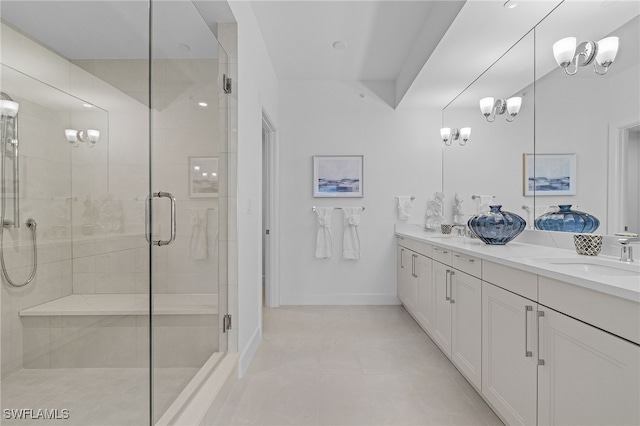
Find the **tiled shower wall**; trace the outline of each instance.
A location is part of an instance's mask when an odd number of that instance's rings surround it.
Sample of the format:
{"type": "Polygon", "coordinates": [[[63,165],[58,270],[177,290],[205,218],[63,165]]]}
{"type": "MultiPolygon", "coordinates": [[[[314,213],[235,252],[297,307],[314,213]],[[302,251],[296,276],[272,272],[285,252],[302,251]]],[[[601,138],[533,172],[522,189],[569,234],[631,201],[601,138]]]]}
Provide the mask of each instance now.
{"type": "MultiPolygon", "coordinates": [[[[92,288],[98,288],[96,279],[116,271],[119,275],[109,277],[110,284],[103,284],[105,292],[113,292],[115,284],[121,291],[138,292],[149,279],[140,250],[144,250],[144,198],[148,191],[148,178],[136,179],[135,173],[143,167],[148,170],[148,144],[140,141],[148,141],[148,112],[145,106],[10,28],[2,25],[2,90],[15,97],[20,104],[21,176],[22,221],[31,216],[38,222],[38,270],[35,280],[24,288],[13,288],[3,281],[1,298],[2,308],[2,376],[22,368],[24,353],[24,324],[18,314],[21,310],[92,288]],[[122,207],[122,227],[112,234],[96,227],[92,235],[83,235],[80,226],[84,221],[85,202],[88,196],[94,204],[109,193],[114,194],[114,203],[122,207]],[[93,128],[101,131],[100,140],[93,149],[83,144],[74,149],[66,140],[64,133],[65,128],[93,128]],[[68,93],[109,111],[74,109],[76,101],[68,93]],[[44,91],[50,92],[68,108],[55,102],[49,103],[44,91]],[[94,271],[88,272],[90,262],[94,261],[94,271]],[[74,276],[78,267],[85,275],[74,276]]],[[[5,260],[14,281],[23,281],[28,275],[32,260],[30,232],[24,225],[20,230],[5,230],[5,260]]]]}

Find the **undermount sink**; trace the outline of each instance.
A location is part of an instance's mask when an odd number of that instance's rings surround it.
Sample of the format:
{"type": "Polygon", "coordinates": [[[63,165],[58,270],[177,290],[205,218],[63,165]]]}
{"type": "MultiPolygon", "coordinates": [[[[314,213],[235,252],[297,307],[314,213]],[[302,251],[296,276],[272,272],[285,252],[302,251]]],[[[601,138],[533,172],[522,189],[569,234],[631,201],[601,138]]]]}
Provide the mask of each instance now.
{"type": "Polygon", "coordinates": [[[640,277],[640,264],[636,263],[626,263],[594,258],[549,258],[547,259],[537,259],[537,261],[548,264],[571,273],[588,273],[609,276],[622,276],[629,277],[636,276],[640,277]]]}

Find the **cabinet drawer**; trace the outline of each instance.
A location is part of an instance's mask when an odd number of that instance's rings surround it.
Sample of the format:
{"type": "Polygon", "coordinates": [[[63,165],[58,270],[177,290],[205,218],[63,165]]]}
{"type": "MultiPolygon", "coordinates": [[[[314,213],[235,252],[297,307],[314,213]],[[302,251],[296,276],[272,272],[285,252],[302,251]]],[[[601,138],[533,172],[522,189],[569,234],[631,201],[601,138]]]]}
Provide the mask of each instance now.
{"type": "Polygon", "coordinates": [[[452,255],[453,251],[449,249],[434,246],[432,249],[432,259],[436,260],[447,265],[452,265],[452,255]]]}
{"type": "Polygon", "coordinates": [[[453,252],[453,257],[452,266],[457,269],[475,277],[481,278],[482,264],[481,259],[471,256],[457,252],[453,252]]]}
{"type": "Polygon", "coordinates": [[[482,279],[485,281],[527,298],[534,301],[538,301],[538,275],[490,262],[484,261],[482,265],[482,279]]]}
{"type": "Polygon", "coordinates": [[[542,276],[539,276],[539,283],[539,303],[543,305],[592,325],[606,331],[634,342],[640,345],[640,305],[636,302],[542,276]]]}
{"type": "Polygon", "coordinates": [[[399,245],[415,252],[423,255],[431,258],[432,250],[432,246],[428,244],[417,241],[409,238],[401,237],[397,237],[398,246],[399,245]]]}

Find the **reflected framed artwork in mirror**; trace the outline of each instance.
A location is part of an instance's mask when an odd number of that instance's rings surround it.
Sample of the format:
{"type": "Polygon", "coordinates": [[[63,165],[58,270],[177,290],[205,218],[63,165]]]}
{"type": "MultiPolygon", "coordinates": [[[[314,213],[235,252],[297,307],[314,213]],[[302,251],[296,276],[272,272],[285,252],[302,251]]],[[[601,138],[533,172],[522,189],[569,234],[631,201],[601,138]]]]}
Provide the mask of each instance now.
{"type": "Polygon", "coordinates": [[[217,157],[189,157],[189,198],[217,198],[219,193],[219,166],[217,157]]]}
{"type": "Polygon", "coordinates": [[[576,195],[576,154],[523,154],[523,195],[527,196],[540,195],[550,196],[555,195],[576,195]]]}

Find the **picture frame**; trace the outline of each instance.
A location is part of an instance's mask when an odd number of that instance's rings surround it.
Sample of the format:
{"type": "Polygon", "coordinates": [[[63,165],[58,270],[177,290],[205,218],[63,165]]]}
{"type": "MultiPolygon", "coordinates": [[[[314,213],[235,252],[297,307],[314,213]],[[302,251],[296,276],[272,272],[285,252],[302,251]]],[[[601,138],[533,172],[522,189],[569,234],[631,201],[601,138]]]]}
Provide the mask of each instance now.
{"type": "Polygon", "coordinates": [[[576,167],[576,153],[564,154],[525,154],[523,156],[523,196],[558,196],[575,195],[577,190],[576,167]]]}
{"type": "Polygon", "coordinates": [[[188,174],[189,198],[217,198],[219,195],[219,168],[218,157],[189,157],[188,174]]]}
{"type": "Polygon", "coordinates": [[[339,156],[323,155],[313,156],[313,197],[318,198],[326,197],[343,198],[360,198],[364,196],[363,187],[363,173],[364,159],[362,155],[345,155],[339,156]]]}

